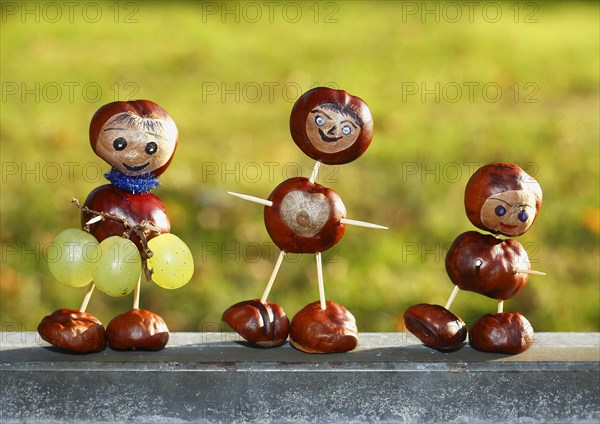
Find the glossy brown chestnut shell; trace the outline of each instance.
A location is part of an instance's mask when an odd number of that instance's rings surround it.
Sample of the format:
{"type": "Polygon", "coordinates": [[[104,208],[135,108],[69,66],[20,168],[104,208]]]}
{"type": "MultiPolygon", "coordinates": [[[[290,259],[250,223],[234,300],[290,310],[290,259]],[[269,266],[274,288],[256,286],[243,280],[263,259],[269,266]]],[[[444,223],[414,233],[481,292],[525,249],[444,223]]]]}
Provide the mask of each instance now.
{"type": "Polygon", "coordinates": [[[472,347],[478,350],[489,352],[512,354],[516,354],[526,351],[531,345],[533,340],[534,334],[533,328],[529,322],[524,316],[517,312],[503,312],[505,313],[489,314],[484,315],[471,325],[469,332],[469,342],[472,347]]]}
{"type": "MultiPolygon", "coordinates": [[[[131,101],[117,101],[106,104],[99,108],[91,119],[89,133],[90,144],[95,153],[97,153],[96,145],[101,127],[112,117],[121,113],[129,113],[144,118],[158,119],[165,121],[173,121],[167,111],[157,104],[148,100],[133,100],[131,101]]],[[[157,169],[152,171],[155,176],[159,176],[167,169],[171,162],[177,146],[177,139],[174,149],[169,159],[164,165],[157,169]]]]}
{"type": "Polygon", "coordinates": [[[70,309],[60,309],[55,311],[50,315],[43,318],[37,328],[39,334],[44,340],[53,345],[70,351],[84,353],[98,352],[103,350],[106,346],[105,329],[101,322],[91,314],[70,309]]]}
{"type": "Polygon", "coordinates": [[[323,353],[346,352],[354,349],[358,343],[358,331],[354,316],[343,306],[331,301],[326,301],[326,310],[321,309],[320,300],[306,306],[292,318],[290,333],[290,342],[296,348],[307,353],[323,353]]]}
{"type": "Polygon", "coordinates": [[[150,350],[154,351],[163,349],[166,345],[169,339],[169,331],[163,319],[158,315],[150,311],[141,309],[134,309],[117,316],[110,321],[106,329],[106,336],[109,347],[116,350],[150,350]]]}
{"type": "Polygon", "coordinates": [[[339,242],[345,231],[345,225],[339,221],[346,216],[346,209],[340,197],[335,191],[315,183],[311,183],[308,179],[301,177],[295,177],[287,180],[278,185],[268,198],[273,204],[264,208],[264,219],[266,228],[273,242],[283,251],[289,253],[310,253],[323,252],[339,242]]]}
{"type": "Polygon", "coordinates": [[[426,345],[435,349],[442,351],[450,351],[455,350],[462,346],[467,336],[467,329],[463,320],[440,305],[422,304],[418,304],[412,306],[405,311],[403,316],[405,325],[407,329],[426,345]]]}
{"type": "Polygon", "coordinates": [[[289,334],[290,323],[288,318],[280,305],[270,302],[263,303],[257,299],[239,302],[233,305],[226,310],[222,316],[222,320],[227,324],[238,334],[250,343],[258,347],[267,348],[280,346],[286,342],[289,334]]]}
{"type": "Polygon", "coordinates": [[[530,265],[527,254],[519,242],[512,239],[499,239],[491,235],[482,234],[475,231],[469,231],[458,236],[448,250],[445,261],[446,270],[452,282],[463,290],[472,291],[495,299],[504,300],[512,298],[524,288],[528,280],[528,274],[516,271],[516,269],[529,269],[530,265]]]}
{"type": "Polygon", "coordinates": [[[370,110],[364,101],[358,97],[353,96],[342,90],[338,90],[325,87],[317,87],[305,93],[296,101],[291,112],[290,121],[290,130],[293,140],[306,155],[320,162],[327,164],[342,164],[350,162],[358,158],[366,151],[370,144],[373,136],[373,122],[370,110]],[[312,111],[323,104],[332,104],[344,109],[350,109],[361,123],[359,137],[350,145],[343,150],[331,153],[320,150],[311,142],[307,132],[306,125],[312,111]]]}
{"type": "MultiPolygon", "coordinates": [[[[536,200],[534,221],[540,210],[542,203],[542,191],[540,185],[534,178],[524,171],[517,165],[509,163],[492,163],[479,168],[470,178],[465,189],[464,203],[467,216],[471,223],[482,230],[495,232],[482,223],[481,218],[481,210],[483,205],[487,199],[496,194],[507,191],[516,190],[523,190],[530,191],[534,196],[536,200]]],[[[517,236],[521,234],[505,234],[509,236],[517,236]]]]}
{"type": "MultiPolygon", "coordinates": [[[[111,184],[107,184],[96,188],[89,194],[84,204],[88,208],[95,211],[108,213],[126,220],[132,225],[139,225],[144,221],[152,223],[160,229],[161,233],[168,233],[170,229],[170,222],[164,205],[158,197],[151,193],[132,194],[118,188],[111,184]]],[[[90,225],[90,233],[96,237],[99,242],[110,236],[122,236],[127,230],[121,222],[110,219],[104,219],[90,225]]],[[[83,212],[81,219],[82,228],[95,214],[83,212]]],[[[141,248],[139,237],[132,233],[130,238],[140,250],[141,248]]],[[[149,240],[157,234],[149,231],[146,235],[149,240]]]]}

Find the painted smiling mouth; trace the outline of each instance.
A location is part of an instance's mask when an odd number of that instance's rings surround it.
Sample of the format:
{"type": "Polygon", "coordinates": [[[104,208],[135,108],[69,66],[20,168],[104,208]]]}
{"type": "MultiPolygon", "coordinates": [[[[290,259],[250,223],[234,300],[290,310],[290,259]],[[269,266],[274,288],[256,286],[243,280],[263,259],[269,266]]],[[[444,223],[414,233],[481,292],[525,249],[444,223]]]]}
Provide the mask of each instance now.
{"type": "Polygon", "coordinates": [[[328,137],[321,129],[317,130],[319,131],[320,136],[324,142],[334,142],[339,140],[343,137],[328,137]]]}
{"type": "Polygon", "coordinates": [[[500,226],[507,229],[513,229],[517,228],[517,225],[512,225],[501,223],[500,222],[500,226]]]}
{"type": "Polygon", "coordinates": [[[127,170],[131,172],[135,172],[139,171],[143,169],[149,165],[149,163],[147,163],[143,165],[135,166],[131,166],[124,163],[123,164],[123,165],[127,170]]]}

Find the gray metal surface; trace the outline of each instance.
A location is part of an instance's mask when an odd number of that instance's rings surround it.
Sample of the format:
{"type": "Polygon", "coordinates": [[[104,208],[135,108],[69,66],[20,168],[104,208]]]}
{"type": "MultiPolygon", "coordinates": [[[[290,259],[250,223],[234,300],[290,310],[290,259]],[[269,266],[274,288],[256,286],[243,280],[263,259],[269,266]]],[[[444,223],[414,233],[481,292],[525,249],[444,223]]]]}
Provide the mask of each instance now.
{"type": "Polygon", "coordinates": [[[0,422],[134,422],[147,423],[180,422],[450,422],[458,423],[475,422],[571,422],[596,423],[600,421],[600,333],[539,333],[531,348],[523,354],[511,356],[478,352],[467,346],[456,352],[445,354],[423,347],[413,336],[402,333],[361,333],[359,346],[355,351],[344,354],[312,355],[299,352],[287,344],[280,348],[263,350],[245,346],[233,333],[173,333],[166,349],[159,352],[119,352],[108,349],[100,353],[84,355],[65,354],[51,348],[34,333],[0,333],[0,422]]]}

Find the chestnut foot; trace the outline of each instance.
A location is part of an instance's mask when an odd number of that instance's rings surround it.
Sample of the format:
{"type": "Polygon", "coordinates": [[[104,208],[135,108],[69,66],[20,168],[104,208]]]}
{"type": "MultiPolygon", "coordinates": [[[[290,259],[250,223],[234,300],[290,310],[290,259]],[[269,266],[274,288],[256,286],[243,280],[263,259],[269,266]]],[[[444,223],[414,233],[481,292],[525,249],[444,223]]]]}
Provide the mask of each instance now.
{"type": "Polygon", "coordinates": [[[169,331],[163,319],[158,315],[150,311],[141,309],[134,309],[117,316],[110,321],[106,329],[106,336],[109,347],[116,350],[133,350],[137,349],[146,350],[162,350],[166,345],[169,338],[169,331]]]}
{"type": "Polygon", "coordinates": [[[43,318],[41,322],[37,327],[37,331],[44,340],[53,345],[69,351],[84,353],[98,352],[103,350],[106,346],[105,329],[101,322],[91,314],[70,309],[60,309],[55,311],[50,315],[43,318]]]}
{"type": "Polygon", "coordinates": [[[226,310],[222,316],[222,320],[227,324],[238,334],[250,343],[256,346],[264,348],[277,347],[285,343],[288,337],[290,324],[288,318],[280,305],[275,303],[267,302],[263,303],[257,299],[239,302],[233,305],[226,310]]]}
{"type": "Polygon", "coordinates": [[[320,302],[318,301],[306,306],[295,315],[292,320],[290,334],[291,344],[296,348],[307,353],[323,353],[346,352],[355,348],[358,343],[358,332],[354,316],[343,306],[331,301],[326,301],[326,309],[321,309],[320,302]]]}
{"type": "Polygon", "coordinates": [[[503,312],[505,313],[487,314],[478,319],[471,327],[469,333],[469,342],[472,347],[478,350],[489,352],[513,354],[517,354],[523,352],[529,348],[533,340],[534,332],[532,326],[524,316],[517,312],[503,312]]]}
{"type": "Polygon", "coordinates": [[[404,313],[404,321],[406,328],[426,345],[432,348],[442,351],[450,351],[455,350],[461,347],[467,336],[467,330],[463,320],[440,305],[422,304],[418,304],[410,307],[404,313]]]}

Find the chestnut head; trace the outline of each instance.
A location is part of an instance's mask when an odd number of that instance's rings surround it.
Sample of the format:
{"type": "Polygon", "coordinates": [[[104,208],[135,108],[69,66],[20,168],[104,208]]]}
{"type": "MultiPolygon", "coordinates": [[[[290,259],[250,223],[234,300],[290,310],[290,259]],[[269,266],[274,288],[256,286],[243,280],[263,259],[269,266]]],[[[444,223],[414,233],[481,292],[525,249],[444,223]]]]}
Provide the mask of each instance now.
{"type": "Polygon", "coordinates": [[[363,100],[344,91],[323,87],[317,87],[303,94],[296,102],[292,110],[290,120],[290,130],[293,140],[303,152],[311,158],[326,164],[342,164],[350,162],[361,156],[369,146],[373,135],[373,122],[369,108],[363,100]]]}
{"type": "Polygon", "coordinates": [[[472,224],[481,229],[506,236],[518,236],[526,232],[533,223],[539,212],[542,202],[542,191],[538,182],[518,166],[510,163],[492,163],[479,168],[470,178],[466,187],[464,200],[466,213],[472,224]]]}
{"type": "Polygon", "coordinates": [[[110,103],[103,106],[95,113],[91,121],[89,133],[91,146],[95,153],[118,171],[129,176],[136,176],[151,173],[157,176],[163,173],[170,163],[177,145],[178,137],[178,131],[174,121],[167,112],[155,103],[147,100],[137,100],[135,101],[119,101],[110,103]]]}

